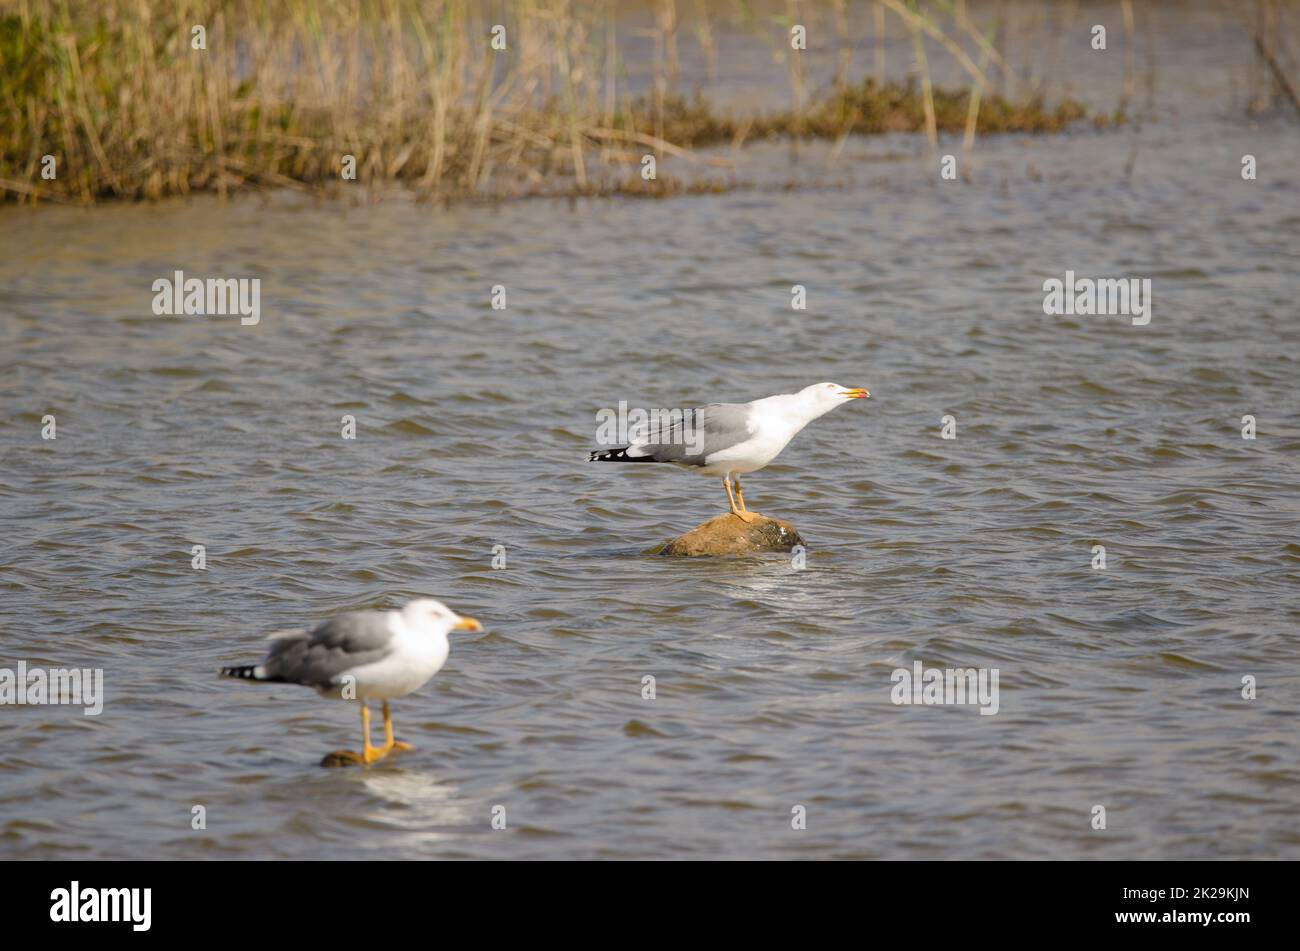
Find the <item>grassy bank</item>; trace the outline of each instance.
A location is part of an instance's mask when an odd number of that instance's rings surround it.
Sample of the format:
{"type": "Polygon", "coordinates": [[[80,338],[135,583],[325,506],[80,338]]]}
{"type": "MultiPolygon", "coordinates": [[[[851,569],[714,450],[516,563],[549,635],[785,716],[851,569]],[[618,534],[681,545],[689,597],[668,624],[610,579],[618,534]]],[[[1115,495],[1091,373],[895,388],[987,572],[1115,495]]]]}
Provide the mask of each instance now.
{"type": "MultiPolygon", "coordinates": [[[[846,61],[823,91],[807,93],[803,53],[790,51],[785,23],[756,22],[746,3],[698,3],[691,24],[680,22],[674,0],[654,2],[653,58],[632,83],[614,23],[617,5],[603,1],[524,0],[511,4],[369,0],[235,0],[188,3],[165,0],[97,0],[95,4],[18,0],[0,5],[0,198],[7,201],[133,199],[255,186],[321,189],[343,185],[344,156],[354,156],[357,183],[401,182],[432,198],[541,193],[672,192],[671,175],[649,183],[639,175],[643,155],[694,160],[693,149],[773,138],[829,138],[886,132],[963,132],[968,147],[978,133],[1055,131],[1085,116],[1082,108],[1069,100],[1048,110],[1038,98],[1012,102],[988,90],[983,70],[997,53],[973,28],[955,39],[940,24],[893,0],[878,7],[896,20],[892,29],[915,39],[918,80],[902,86],[850,78],[846,61]],[[678,38],[693,37],[707,57],[723,29],[761,32],[789,79],[789,105],[740,116],[720,111],[705,93],[677,93],[678,38]],[[970,88],[949,92],[930,83],[925,42],[955,57],[971,81],[970,88]],[[492,28],[503,25],[505,50],[491,48],[492,28]]],[[[831,1],[823,12],[827,31],[848,36],[847,7],[831,1]]]]}

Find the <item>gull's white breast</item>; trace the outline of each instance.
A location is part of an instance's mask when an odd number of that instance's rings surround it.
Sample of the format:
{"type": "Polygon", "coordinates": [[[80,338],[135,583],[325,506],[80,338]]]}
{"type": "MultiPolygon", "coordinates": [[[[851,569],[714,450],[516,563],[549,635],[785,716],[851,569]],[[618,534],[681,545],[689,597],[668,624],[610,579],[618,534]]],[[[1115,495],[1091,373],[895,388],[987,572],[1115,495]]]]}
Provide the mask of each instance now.
{"type": "Polygon", "coordinates": [[[753,430],[749,438],[726,449],[707,456],[702,471],[705,475],[720,475],[726,473],[748,473],[763,468],[778,456],[805,424],[804,420],[792,421],[786,412],[786,395],[754,401],[750,405],[753,430]]]}
{"type": "Polygon", "coordinates": [[[432,625],[409,626],[403,622],[399,614],[395,612],[390,623],[398,630],[393,642],[394,650],[382,660],[347,670],[343,676],[350,675],[355,678],[357,700],[377,700],[390,699],[410,693],[422,686],[444,665],[449,653],[449,643],[445,632],[432,625]]]}

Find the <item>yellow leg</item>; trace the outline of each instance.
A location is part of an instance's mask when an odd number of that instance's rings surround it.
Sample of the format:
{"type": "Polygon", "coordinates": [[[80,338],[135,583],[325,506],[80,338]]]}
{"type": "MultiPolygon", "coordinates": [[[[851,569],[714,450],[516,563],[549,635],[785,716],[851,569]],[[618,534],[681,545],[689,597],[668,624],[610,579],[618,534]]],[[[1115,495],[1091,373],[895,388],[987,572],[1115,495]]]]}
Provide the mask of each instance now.
{"type": "Polygon", "coordinates": [[[732,491],[731,482],[729,476],[724,476],[724,484],[729,500],[730,512],[746,522],[754,522],[758,517],[737,506],[737,503],[732,491]]]}
{"type": "Polygon", "coordinates": [[[395,748],[399,750],[410,750],[414,748],[411,745],[394,739],[391,717],[387,700],[384,700],[382,708],[384,721],[385,743],[383,750],[385,754],[389,751],[395,748]]]}
{"type": "Polygon", "coordinates": [[[743,496],[741,485],[737,476],[734,480],[734,489],[739,508],[744,512],[748,512],[743,496]]]}
{"type": "Polygon", "coordinates": [[[370,723],[368,707],[364,701],[360,701],[361,718],[363,735],[363,748],[361,754],[346,750],[333,752],[326,755],[321,763],[322,766],[333,767],[359,765],[368,765],[382,759],[387,753],[391,747],[375,748],[370,744],[370,723]]]}
{"type": "Polygon", "coordinates": [[[363,730],[363,750],[362,759],[367,765],[382,759],[388,752],[387,748],[374,748],[370,742],[370,720],[368,707],[363,700],[361,706],[361,711],[363,730]]]}

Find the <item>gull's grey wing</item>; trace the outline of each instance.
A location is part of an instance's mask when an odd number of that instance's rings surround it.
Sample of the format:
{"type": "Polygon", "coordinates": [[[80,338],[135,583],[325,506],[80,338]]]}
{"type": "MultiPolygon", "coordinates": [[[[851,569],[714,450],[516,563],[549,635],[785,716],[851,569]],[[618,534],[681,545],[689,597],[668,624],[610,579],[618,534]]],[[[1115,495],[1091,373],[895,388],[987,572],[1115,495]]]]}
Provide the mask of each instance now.
{"type": "Polygon", "coordinates": [[[669,462],[685,465],[703,466],[710,455],[722,451],[748,439],[753,432],[749,406],[745,404],[716,403],[684,411],[681,418],[632,440],[626,455],[635,458],[649,457],[656,462],[669,462]]]}
{"type": "Polygon", "coordinates": [[[392,651],[387,613],[374,611],[356,611],[342,614],[323,623],[310,631],[286,632],[277,635],[264,663],[266,679],[284,681],[318,687],[326,687],[336,683],[338,678],[351,669],[381,660],[392,651]]]}

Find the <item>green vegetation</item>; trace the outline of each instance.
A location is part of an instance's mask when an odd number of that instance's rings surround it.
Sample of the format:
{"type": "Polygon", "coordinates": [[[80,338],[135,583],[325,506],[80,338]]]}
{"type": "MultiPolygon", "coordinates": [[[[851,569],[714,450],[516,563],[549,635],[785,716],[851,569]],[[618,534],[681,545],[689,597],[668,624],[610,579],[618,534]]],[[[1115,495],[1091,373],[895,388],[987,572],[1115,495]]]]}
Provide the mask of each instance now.
{"type": "MultiPolygon", "coordinates": [[[[1016,103],[989,92],[976,71],[978,95],[932,88],[922,56],[922,86],[850,82],[839,71],[831,90],[804,103],[802,66],[788,58],[793,107],[749,116],[722,114],[702,92],[688,98],[675,93],[678,35],[696,35],[707,56],[722,27],[702,3],[690,28],[678,22],[674,0],[654,4],[659,32],[651,75],[638,81],[650,93],[632,97],[608,2],[523,0],[507,5],[406,0],[217,0],[185,4],[167,0],[97,0],[92,5],[56,0],[18,0],[0,8],[0,199],[90,202],[105,198],[136,199],[255,186],[325,189],[338,185],[344,155],[354,156],[359,183],[399,182],[437,199],[522,194],[662,194],[722,187],[715,182],[684,185],[666,174],[649,183],[638,175],[641,155],[680,156],[692,149],[772,138],[839,138],[850,133],[964,131],[969,145],[976,133],[1057,131],[1085,116],[1082,107],[1068,100],[1048,110],[1038,98],[1016,103]],[[506,50],[490,46],[493,12],[506,28],[506,50]],[[41,177],[46,154],[56,157],[56,178],[41,177]],[[205,49],[193,49],[195,23],[203,25],[205,49]]],[[[728,28],[761,31],[776,55],[789,28],[755,19],[747,5],[712,4],[735,15],[728,28]]],[[[917,36],[936,27],[901,5],[899,19],[917,36]]]]}

